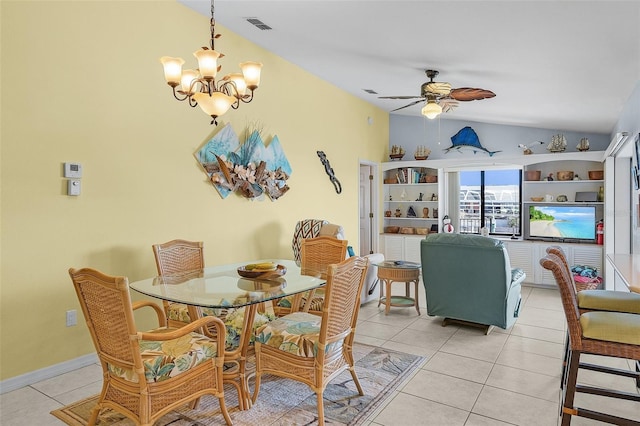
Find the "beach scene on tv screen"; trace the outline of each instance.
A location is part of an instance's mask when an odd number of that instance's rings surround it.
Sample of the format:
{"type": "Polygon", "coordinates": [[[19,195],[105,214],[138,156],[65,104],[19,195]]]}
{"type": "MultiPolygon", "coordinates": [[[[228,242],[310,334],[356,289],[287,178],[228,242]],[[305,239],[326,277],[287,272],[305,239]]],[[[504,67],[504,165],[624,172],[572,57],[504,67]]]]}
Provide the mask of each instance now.
{"type": "Polygon", "coordinates": [[[569,238],[582,239],[595,239],[595,208],[591,207],[571,206],[530,206],[530,216],[529,233],[531,237],[569,238]]]}

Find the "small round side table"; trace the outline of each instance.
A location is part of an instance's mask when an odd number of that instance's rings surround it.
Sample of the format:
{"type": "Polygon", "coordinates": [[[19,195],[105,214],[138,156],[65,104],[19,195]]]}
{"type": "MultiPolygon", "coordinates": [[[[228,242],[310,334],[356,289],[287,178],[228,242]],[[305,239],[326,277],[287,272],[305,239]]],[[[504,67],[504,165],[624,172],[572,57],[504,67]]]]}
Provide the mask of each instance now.
{"type": "Polygon", "coordinates": [[[404,261],[386,261],[377,264],[378,270],[377,275],[382,284],[380,287],[380,297],[378,305],[385,303],[385,316],[389,313],[391,306],[398,307],[414,307],[420,316],[419,304],[417,299],[421,265],[417,263],[404,261]],[[391,296],[391,284],[394,282],[405,282],[405,296],[391,296]],[[410,283],[414,283],[415,289],[413,298],[410,294],[410,283]]]}

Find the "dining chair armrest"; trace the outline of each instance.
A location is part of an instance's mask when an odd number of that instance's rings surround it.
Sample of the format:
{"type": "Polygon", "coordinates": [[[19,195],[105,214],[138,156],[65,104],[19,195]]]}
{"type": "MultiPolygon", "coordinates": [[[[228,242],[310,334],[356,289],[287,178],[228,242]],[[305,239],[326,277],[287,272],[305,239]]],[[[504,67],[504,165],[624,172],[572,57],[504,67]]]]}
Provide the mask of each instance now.
{"type": "Polygon", "coordinates": [[[133,311],[143,307],[150,307],[155,310],[158,318],[158,322],[160,326],[164,326],[167,322],[165,313],[163,308],[162,308],[155,303],[151,301],[145,300],[140,301],[132,302],[132,307],[133,311]]]}
{"type": "Polygon", "coordinates": [[[164,341],[177,339],[195,331],[200,333],[203,330],[207,330],[211,327],[215,327],[216,331],[215,335],[206,333],[208,337],[216,341],[218,349],[218,356],[221,357],[224,352],[225,347],[226,331],[225,325],[219,318],[211,316],[207,316],[198,319],[178,329],[168,329],[168,331],[142,332],[138,332],[138,336],[141,340],[158,341],[164,341]]]}

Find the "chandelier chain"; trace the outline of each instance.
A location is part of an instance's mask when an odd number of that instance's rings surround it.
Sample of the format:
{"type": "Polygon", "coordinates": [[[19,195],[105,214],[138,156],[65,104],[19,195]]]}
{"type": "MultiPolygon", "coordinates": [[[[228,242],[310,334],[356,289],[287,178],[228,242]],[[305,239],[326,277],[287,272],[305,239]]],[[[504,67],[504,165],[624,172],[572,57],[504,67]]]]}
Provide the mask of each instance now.
{"type": "Polygon", "coordinates": [[[211,35],[210,42],[210,46],[211,50],[215,50],[214,42],[215,38],[215,28],[214,7],[214,1],[212,0],[211,3],[211,8],[210,29],[211,35]]]}

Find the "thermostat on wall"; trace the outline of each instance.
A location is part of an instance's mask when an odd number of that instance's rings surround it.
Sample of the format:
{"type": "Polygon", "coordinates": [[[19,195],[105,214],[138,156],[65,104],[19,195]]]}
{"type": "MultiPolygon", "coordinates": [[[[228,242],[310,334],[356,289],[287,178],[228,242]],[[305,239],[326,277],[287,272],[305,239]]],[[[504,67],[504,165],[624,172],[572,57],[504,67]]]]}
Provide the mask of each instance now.
{"type": "Polygon", "coordinates": [[[82,165],[79,163],[64,162],[64,177],[69,178],[81,178],[82,176],[82,165]]]}

